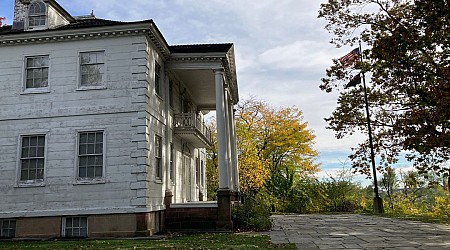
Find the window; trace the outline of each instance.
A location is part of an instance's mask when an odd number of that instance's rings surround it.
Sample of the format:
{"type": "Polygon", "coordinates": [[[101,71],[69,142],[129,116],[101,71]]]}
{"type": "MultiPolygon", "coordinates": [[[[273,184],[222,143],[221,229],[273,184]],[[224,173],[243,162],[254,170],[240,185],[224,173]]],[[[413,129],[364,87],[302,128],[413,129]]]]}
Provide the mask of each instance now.
{"type": "Polygon", "coordinates": [[[32,57],[27,57],[26,60],[26,84],[25,84],[27,89],[38,88],[48,87],[49,62],[49,56],[36,56],[32,57]]]}
{"type": "Polygon", "coordinates": [[[174,106],[173,104],[173,82],[171,79],[169,82],[169,103],[170,107],[174,108],[172,107],[174,106]]]}
{"type": "Polygon", "coordinates": [[[21,145],[20,170],[20,181],[31,181],[42,180],[42,182],[44,178],[45,146],[45,135],[31,135],[29,136],[22,136],[21,145]]]}
{"type": "Polygon", "coordinates": [[[170,180],[174,181],[174,147],[172,142],[170,145],[170,161],[169,165],[170,169],[169,170],[170,180]]]}
{"type": "Polygon", "coordinates": [[[155,63],[155,91],[158,96],[161,96],[161,67],[156,61],[155,63]]]}
{"type": "Polygon", "coordinates": [[[16,221],[14,220],[0,220],[0,238],[13,238],[15,237],[16,229],[16,221]]]}
{"type": "Polygon", "coordinates": [[[47,17],[46,12],[46,4],[40,1],[36,1],[38,2],[31,3],[29,7],[28,18],[28,24],[29,28],[46,26],[46,21],[47,17]]]}
{"type": "Polygon", "coordinates": [[[196,158],[196,181],[197,187],[200,187],[200,160],[197,156],[196,158]]]}
{"type": "Polygon", "coordinates": [[[85,179],[94,178],[98,178],[103,177],[103,131],[94,131],[92,132],[80,132],[78,135],[78,178],[85,179]]]}
{"type": "Polygon", "coordinates": [[[81,78],[80,83],[81,87],[100,86],[104,85],[105,75],[105,51],[98,51],[96,52],[86,52],[80,53],[80,66],[81,78]]]}
{"type": "Polygon", "coordinates": [[[66,217],[65,219],[63,236],[66,237],[87,237],[87,232],[88,232],[87,228],[88,226],[87,217],[66,217]]]}
{"type": "Polygon", "coordinates": [[[155,159],[156,173],[156,177],[159,179],[161,179],[162,175],[162,137],[161,137],[157,135],[155,137],[155,159]]]}

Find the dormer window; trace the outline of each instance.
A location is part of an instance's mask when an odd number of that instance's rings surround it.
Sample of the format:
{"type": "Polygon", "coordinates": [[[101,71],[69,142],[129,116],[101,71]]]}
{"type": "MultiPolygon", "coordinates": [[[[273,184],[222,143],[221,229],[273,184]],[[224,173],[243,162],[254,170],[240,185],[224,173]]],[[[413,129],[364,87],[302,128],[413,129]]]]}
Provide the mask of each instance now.
{"type": "Polygon", "coordinates": [[[45,3],[41,1],[37,1],[35,2],[34,2],[29,5],[28,20],[28,25],[29,29],[31,29],[41,27],[45,27],[47,23],[47,8],[45,3]]]}

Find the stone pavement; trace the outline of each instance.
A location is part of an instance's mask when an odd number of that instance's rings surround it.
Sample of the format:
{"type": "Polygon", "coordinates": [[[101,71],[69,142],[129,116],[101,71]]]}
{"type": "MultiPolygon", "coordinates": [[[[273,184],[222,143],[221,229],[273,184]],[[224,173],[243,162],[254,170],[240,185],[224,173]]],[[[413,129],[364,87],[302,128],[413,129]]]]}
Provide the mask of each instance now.
{"type": "Polygon", "coordinates": [[[427,250],[450,249],[450,227],[444,225],[424,223],[415,221],[408,221],[385,218],[374,216],[368,216],[348,214],[341,214],[337,215],[278,215],[272,216],[273,226],[271,233],[271,240],[273,244],[290,243],[295,243],[298,249],[306,250],[313,249],[388,249],[411,250],[422,249],[427,250]]]}

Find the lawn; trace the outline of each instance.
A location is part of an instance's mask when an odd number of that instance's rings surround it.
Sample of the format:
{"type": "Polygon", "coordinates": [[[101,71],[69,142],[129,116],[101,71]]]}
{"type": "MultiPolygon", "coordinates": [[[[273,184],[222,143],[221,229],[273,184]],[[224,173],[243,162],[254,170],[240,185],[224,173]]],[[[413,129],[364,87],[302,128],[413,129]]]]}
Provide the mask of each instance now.
{"type": "Polygon", "coordinates": [[[189,235],[171,236],[161,240],[135,240],[131,239],[123,240],[80,240],[72,241],[64,240],[42,241],[0,241],[0,249],[4,250],[11,249],[17,250],[44,249],[70,249],[83,250],[90,249],[94,250],[101,249],[112,249],[116,250],[133,249],[169,249],[173,250],[186,249],[227,249],[240,250],[263,249],[296,249],[295,244],[271,244],[269,236],[256,234],[198,234],[194,235],[189,235]]]}

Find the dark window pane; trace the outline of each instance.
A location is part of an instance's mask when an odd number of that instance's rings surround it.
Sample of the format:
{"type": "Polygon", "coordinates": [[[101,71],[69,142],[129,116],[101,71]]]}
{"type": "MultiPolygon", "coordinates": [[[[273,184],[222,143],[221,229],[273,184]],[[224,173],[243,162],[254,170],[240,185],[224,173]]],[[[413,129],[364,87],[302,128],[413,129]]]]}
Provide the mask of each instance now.
{"type": "Polygon", "coordinates": [[[31,137],[30,138],[30,146],[37,146],[37,137],[35,136],[31,137]]]}
{"type": "Polygon", "coordinates": [[[90,166],[88,167],[87,168],[87,177],[95,177],[94,170],[95,172],[95,168],[90,166]]]}
{"type": "Polygon", "coordinates": [[[101,177],[103,175],[102,170],[102,166],[96,166],[95,169],[95,176],[97,177],[101,177]]]}
{"type": "Polygon", "coordinates": [[[95,156],[95,162],[96,164],[94,165],[98,166],[102,166],[103,164],[103,156],[95,156]]]}
{"type": "Polygon", "coordinates": [[[84,178],[87,177],[87,168],[83,166],[80,166],[79,169],[79,176],[80,178],[84,178]]]}
{"type": "Polygon", "coordinates": [[[94,166],[95,164],[95,156],[87,156],[87,165],[90,166],[94,166]]]}
{"type": "Polygon", "coordinates": [[[103,150],[103,144],[99,143],[98,142],[95,146],[95,153],[97,154],[101,154],[103,150]]]}
{"type": "Polygon", "coordinates": [[[37,155],[37,151],[36,147],[30,147],[29,150],[29,157],[36,157],[37,155]]]}
{"type": "Polygon", "coordinates": [[[87,141],[87,134],[85,133],[81,133],[80,136],[80,143],[86,143],[87,141]]]}
{"type": "Polygon", "coordinates": [[[87,153],[90,154],[94,154],[95,152],[95,145],[93,144],[88,144],[87,147],[87,153]]]}
{"type": "Polygon", "coordinates": [[[101,132],[97,132],[96,135],[96,142],[98,143],[102,143],[103,141],[103,133],[101,132]]]}
{"type": "Polygon", "coordinates": [[[86,144],[80,144],[79,147],[79,155],[83,155],[87,154],[87,148],[86,144]]]}
{"type": "Polygon", "coordinates": [[[86,142],[90,143],[94,143],[95,141],[95,133],[88,133],[88,141],[86,142]]]}
{"type": "Polygon", "coordinates": [[[79,165],[80,167],[88,165],[87,164],[87,157],[85,156],[81,157],[79,157],[79,165]]]}

